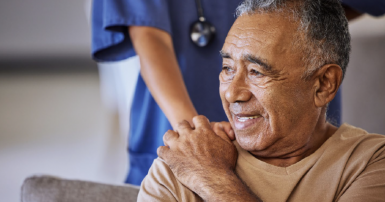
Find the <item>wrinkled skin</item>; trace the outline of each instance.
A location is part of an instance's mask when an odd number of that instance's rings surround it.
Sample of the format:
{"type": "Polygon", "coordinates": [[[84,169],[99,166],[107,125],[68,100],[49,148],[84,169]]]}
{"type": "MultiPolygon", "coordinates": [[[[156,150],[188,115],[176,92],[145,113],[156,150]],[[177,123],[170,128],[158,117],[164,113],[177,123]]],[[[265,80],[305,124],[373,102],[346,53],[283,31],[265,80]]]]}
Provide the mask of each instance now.
{"type": "Polygon", "coordinates": [[[280,15],[260,14],[242,16],[235,22],[227,37],[221,53],[223,58],[223,70],[220,75],[220,93],[224,109],[236,135],[237,140],[240,146],[262,160],[277,166],[289,166],[315,151],[328,137],[335,129],[330,125],[325,125],[325,121],[320,122],[319,118],[324,116],[324,107],[315,105],[316,93],[319,87],[317,79],[303,79],[302,77],[306,68],[301,59],[301,52],[293,47],[292,43],[297,26],[280,15]],[[329,128],[333,131],[326,132],[329,128]]]}
{"type": "Polygon", "coordinates": [[[176,131],[169,130],[164,136],[163,138],[165,146],[158,149],[158,155],[165,160],[179,181],[186,185],[199,185],[190,188],[203,195],[205,194],[202,188],[206,189],[206,190],[211,188],[203,186],[213,181],[213,173],[223,177],[228,175],[228,171],[233,171],[235,168],[237,157],[237,150],[226,133],[223,124],[228,130],[229,125],[225,122],[221,123],[214,123],[210,124],[209,120],[203,116],[197,116],[193,118],[194,129],[187,121],[180,122],[176,128],[176,131]],[[202,181],[206,181],[206,183],[195,183],[198,181],[202,181]]]}
{"type": "Polygon", "coordinates": [[[223,122],[210,122],[211,128],[215,131],[216,131],[220,129],[224,131],[229,139],[232,141],[235,140],[235,134],[230,123],[225,121],[221,121],[223,122]]]}
{"type": "MultiPolygon", "coordinates": [[[[221,52],[223,59],[223,70],[220,75],[220,94],[224,109],[240,146],[262,161],[277,166],[286,167],[296,163],[315,151],[336,131],[336,127],[326,122],[325,114],[327,105],[334,97],[340,85],[342,76],[341,68],[335,64],[328,64],[321,67],[308,79],[302,79],[306,68],[301,60],[302,52],[292,46],[292,41],[296,39],[297,23],[288,19],[283,13],[266,13],[263,14],[244,15],[238,18],[229,32],[221,52]]],[[[158,154],[169,166],[178,180],[205,200],[212,201],[259,201],[258,197],[254,196],[235,174],[236,150],[221,127],[212,129],[207,120],[200,116],[194,118],[194,129],[187,122],[179,124],[176,132],[172,131],[167,132],[164,137],[165,146],[158,149],[158,154]]]]}

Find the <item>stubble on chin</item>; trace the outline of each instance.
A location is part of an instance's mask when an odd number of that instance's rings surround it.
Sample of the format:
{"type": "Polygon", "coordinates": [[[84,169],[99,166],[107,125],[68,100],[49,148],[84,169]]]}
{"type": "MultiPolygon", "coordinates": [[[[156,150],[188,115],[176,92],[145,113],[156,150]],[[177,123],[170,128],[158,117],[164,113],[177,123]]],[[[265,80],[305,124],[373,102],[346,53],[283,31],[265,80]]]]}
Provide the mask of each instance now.
{"type": "Polygon", "coordinates": [[[251,152],[254,151],[259,151],[264,150],[269,147],[269,143],[268,145],[269,139],[273,138],[272,137],[271,132],[269,129],[269,127],[264,124],[262,126],[260,125],[253,126],[249,128],[242,130],[235,130],[236,139],[239,145],[244,149],[251,152]]]}

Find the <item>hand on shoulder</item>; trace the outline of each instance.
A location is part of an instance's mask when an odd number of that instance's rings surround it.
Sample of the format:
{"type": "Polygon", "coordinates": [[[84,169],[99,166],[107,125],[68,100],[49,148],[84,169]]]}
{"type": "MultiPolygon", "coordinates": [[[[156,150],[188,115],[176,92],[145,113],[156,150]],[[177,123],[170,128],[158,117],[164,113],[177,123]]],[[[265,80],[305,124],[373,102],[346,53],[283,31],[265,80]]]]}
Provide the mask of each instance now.
{"type": "Polygon", "coordinates": [[[223,122],[210,122],[212,128],[216,134],[221,133],[219,134],[223,133],[220,131],[224,131],[229,139],[232,141],[236,139],[235,136],[235,134],[232,128],[230,123],[226,121],[221,121],[223,122]]]}
{"type": "Polygon", "coordinates": [[[207,118],[203,116],[197,116],[193,118],[194,129],[186,120],[179,123],[175,131],[167,131],[163,138],[165,146],[158,147],[158,156],[163,159],[170,168],[178,180],[187,187],[195,192],[202,197],[201,193],[205,192],[204,189],[211,186],[210,183],[219,183],[218,179],[225,178],[224,176],[230,174],[234,174],[234,171],[237,159],[237,151],[231,140],[228,136],[225,131],[231,131],[230,124],[223,122],[211,124],[207,118]]]}

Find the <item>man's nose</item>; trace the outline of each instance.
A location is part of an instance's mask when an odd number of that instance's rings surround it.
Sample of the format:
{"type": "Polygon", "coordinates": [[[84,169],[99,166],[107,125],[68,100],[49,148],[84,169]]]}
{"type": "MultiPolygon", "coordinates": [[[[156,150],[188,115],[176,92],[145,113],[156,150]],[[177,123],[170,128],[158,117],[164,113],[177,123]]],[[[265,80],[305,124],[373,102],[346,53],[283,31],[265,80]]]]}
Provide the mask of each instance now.
{"type": "Polygon", "coordinates": [[[252,95],[246,81],[245,77],[240,75],[237,75],[232,81],[225,93],[225,97],[228,102],[231,103],[240,102],[244,102],[250,100],[252,95]]]}

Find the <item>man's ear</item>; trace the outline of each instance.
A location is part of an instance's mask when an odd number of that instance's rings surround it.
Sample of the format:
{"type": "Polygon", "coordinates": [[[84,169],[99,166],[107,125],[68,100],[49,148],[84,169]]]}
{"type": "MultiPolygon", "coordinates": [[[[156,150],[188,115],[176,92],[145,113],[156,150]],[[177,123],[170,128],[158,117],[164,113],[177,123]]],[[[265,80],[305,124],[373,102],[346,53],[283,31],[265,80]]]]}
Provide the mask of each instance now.
{"type": "Polygon", "coordinates": [[[330,101],[332,101],[336,94],[339,88],[342,81],[342,69],[339,65],[335,64],[328,64],[323,66],[313,74],[313,78],[315,81],[315,90],[314,99],[316,107],[323,107],[327,105],[330,101]]]}

